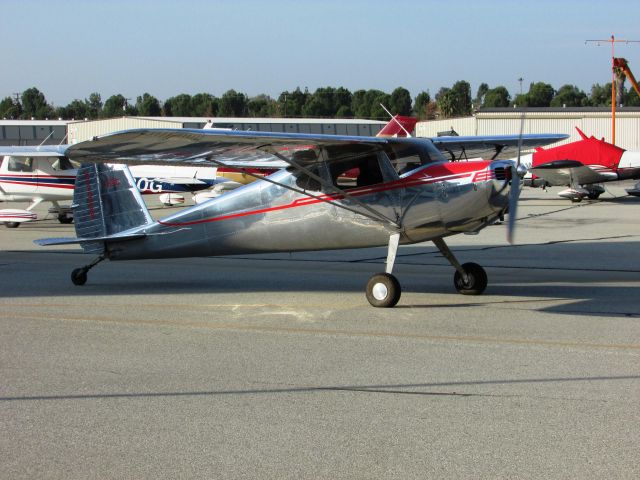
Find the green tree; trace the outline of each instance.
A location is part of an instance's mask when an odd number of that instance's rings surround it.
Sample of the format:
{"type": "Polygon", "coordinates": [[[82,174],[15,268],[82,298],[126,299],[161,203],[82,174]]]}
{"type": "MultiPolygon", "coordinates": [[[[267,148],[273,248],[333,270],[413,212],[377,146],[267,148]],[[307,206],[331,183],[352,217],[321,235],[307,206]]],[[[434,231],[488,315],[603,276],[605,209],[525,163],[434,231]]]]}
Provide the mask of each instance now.
{"type": "Polygon", "coordinates": [[[101,118],[107,118],[118,117],[126,115],[136,115],[136,108],[129,105],[127,99],[123,95],[119,94],[115,94],[110,97],[105,101],[103,109],[102,108],[101,118]]]}
{"type": "Polygon", "coordinates": [[[470,115],[472,110],[471,93],[470,83],[463,81],[458,81],[450,88],[442,87],[436,96],[438,108],[442,117],[446,118],[470,115]]]}
{"type": "Polygon", "coordinates": [[[481,83],[477,91],[476,97],[473,102],[476,108],[483,106],[484,102],[485,95],[490,91],[489,87],[487,83],[481,83]]]}
{"type": "Polygon", "coordinates": [[[625,99],[625,103],[623,103],[627,106],[640,106],[640,97],[636,91],[634,90],[636,89],[631,88],[626,94],[625,99]]]}
{"type": "Polygon", "coordinates": [[[268,117],[275,113],[277,109],[276,101],[269,96],[264,94],[262,94],[257,96],[250,98],[247,103],[248,116],[253,117],[268,117]]]}
{"type": "Polygon", "coordinates": [[[162,111],[159,100],[153,96],[148,93],[144,93],[142,96],[138,96],[136,102],[136,109],[139,115],[146,116],[160,116],[162,111]]]}
{"type": "Polygon", "coordinates": [[[5,97],[0,103],[0,118],[13,119],[19,118],[22,112],[21,106],[19,102],[15,102],[11,97],[5,97]]]}
{"type": "Polygon", "coordinates": [[[454,116],[455,112],[455,95],[450,88],[442,87],[436,95],[436,101],[438,109],[442,118],[450,118],[454,116]]]}
{"type": "Polygon", "coordinates": [[[302,116],[302,112],[305,105],[311,96],[306,88],[304,92],[302,92],[299,86],[292,92],[284,91],[279,95],[277,102],[279,114],[284,117],[298,117],[302,116]]]}
{"type": "Polygon", "coordinates": [[[339,87],[334,91],[333,102],[334,117],[341,118],[352,117],[353,113],[351,109],[352,99],[353,95],[349,90],[343,87],[339,87]]]}
{"type": "Polygon", "coordinates": [[[509,93],[507,89],[503,86],[499,86],[492,89],[490,89],[485,92],[482,98],[481,106],[485,108],[491,108],[508,107],[511,102],[511,98],[509,93]]]}
{"type": "Polygon", "coordinates": [[[454,116],[469,116],[472,112],[471,87],[468,81],[458,81],[452,86],[451,91],[453,96],[454,108],[454,116]]]}
{"type": "Polygon", "coordinates": [[[389,115],[383,107],[391,103],[391,95],[383,92],[375,96],[373,101],[371,105],[370,118],[374,119],[385,120],[389,120],[389,115]]]}
{"type": "Polygon", "coordinates": [[[88,118],[88,107],[86,102],[78,99],[75,99],[65,107],[62,110],[58,116],[62,118],[71,119],[81,119],[88,118]]]}
{"type": "Polygon", "coordinates": [[[243,94],[230,89],[221,96],[220,103],[220,108],[219,115],[231,117],[244,117],[247,113],[247,97],[243,94]]]}
{"type": "Polygon", "coordinates": [[[352,102],[351,109],[353,112],[355,117],[362,118],[366,118],[370,117],[370,104],[368,103],[366,94],[367,94],[366,90],[358,90],[353,93],[352,98],[352,102]]]}
{"type": "Polygon", "coordinates": [[[20,118],[27,119],[31,118],[42,119],[48,118],[53,115],[53,110],[51,106],[47,104],[44,94],[34,87],[32,87],[24,91],[21,96],[22,113],[20,118]]]}
{"type": "Polygon", "coordinates": [[[420,119],[426,118],[427,107],[431,101],[431,97],[429,93],[425,91],[421,91],[416,97],[414,101],[413,108],[413,115],[420,119]]]}
{"type": "MultiPolygon", "coordinates": [[[[316,90],[306,102],[302,110],[303,115],[314,117],[327,117],[331,118],[336,116],[341,107],[350,107],[352,99],[351,93],[342,87],[335,89],[331,87],[323,87],[316,90]]],[[[344,108],[342,111],[345,112],[344,108]]]]}
{"type": "Polygon", "coordinates": [[[576,86],[567,84],[562,86],[558,91],[550,103],[550,107],[575,107],[584,106],[588,101],[586,93],[585,93],[576,86]]]}
{"type": "Polygon", "coordinates": [[[551,85],[543,82],[537,82],[532,84],[527,95],[527,106],[534,107],[549,107],[555,95],[555,91],[551,85]]]}
{"type": "Polygon", "coordinates": [[[603,85],[596,84],[592,85],[589,99],[591,105],[596,107],[607,106],[611,106],[611,82],[603,85]]]}
{"type": "Polygon", "coordinates": [[[513,105],[519,107],[524,107],[528,106],[528,98],[527,94],[517,94],[514,99],[513,101],[513,105]]]}
{"type": "Polygon", "coordinates": [[[99,118],[102,108],[103,104],[102,103],[100,94],[96,92],[90,93],[89,99],[85,101],[87,105],[86,113],[86,117],[92,120],[99,118]]]}
{"type": "Polygon", "coordinates": [[[219,100],[214,96],[207,93],[200,93],[195,95],[191,99],[191,116],[204,117],[202,116],[212,117],[217,114],[219,107],[219,100]]]}
{"type": "Polygon", "coordinates": [[[359,118],[377,118],[384,119],[388,118],[388,114],[380,107],[380,103],[388,106],[390,102],[390,95],[380,90],[374,89],[369,90],[359,90],[353,93],[352,98],[352,110],[355,116],[359,118]]]}
{"type": "Polygon", "coordinates": [[[412,110],[412,101],[410,93],[405,87],[399,87],[392,91],[390,98],[390,104],[387,106],[392,114],[410,115],[412,110]]]}
{"type": "Polygon", "coordinates": [[[164,106],[164,111],[166,116],[170,116],[187,117],[192,116],[192,99],[191,95],[187,94],[180,94],[166,100],[164,106]]]}

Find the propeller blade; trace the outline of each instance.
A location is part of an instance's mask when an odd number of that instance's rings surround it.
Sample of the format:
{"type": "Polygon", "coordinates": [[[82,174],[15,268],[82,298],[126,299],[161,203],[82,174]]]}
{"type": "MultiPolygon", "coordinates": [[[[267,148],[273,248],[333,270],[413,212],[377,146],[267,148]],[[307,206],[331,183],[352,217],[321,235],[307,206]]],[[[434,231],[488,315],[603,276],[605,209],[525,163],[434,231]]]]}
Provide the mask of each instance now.
{"type": "Polygon", "coordinates": [[[515,231],[517,212],[518,201],[520,193],[520,179],[516,165],[511,165],[511,184],[509,196],[509,213],[507,237],[509,243],[513,244],[515,240],[515,231]]]}
{"type": "Polygon", "coordinates": [[[509,216],[507,238],[508,242],[512,244],[515,242],[515,229],[517,217],[517,209],[520,192],[520,182],[521,178],[520,173],[522,143],[525,120],[525,112],[523,111],[521,115],[520,130],[519,134],[517,160],[515,165],[511,165],[511,185],[509,199],[509,216]]]}

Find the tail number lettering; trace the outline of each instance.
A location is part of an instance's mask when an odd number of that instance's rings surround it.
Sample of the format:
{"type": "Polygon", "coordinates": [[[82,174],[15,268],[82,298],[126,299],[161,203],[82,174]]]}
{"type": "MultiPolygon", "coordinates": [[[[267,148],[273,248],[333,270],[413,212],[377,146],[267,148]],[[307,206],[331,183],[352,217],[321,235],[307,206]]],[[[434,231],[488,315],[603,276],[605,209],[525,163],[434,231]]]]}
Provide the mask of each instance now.
{"type": "Polygon", "coordinates": [[[162,185],[160,182],[156,182],[155,179],[149,179],[145,177],[142,177],[137,180],[136,185],[140,192],[145,193],[162,193],[162,185]]]}

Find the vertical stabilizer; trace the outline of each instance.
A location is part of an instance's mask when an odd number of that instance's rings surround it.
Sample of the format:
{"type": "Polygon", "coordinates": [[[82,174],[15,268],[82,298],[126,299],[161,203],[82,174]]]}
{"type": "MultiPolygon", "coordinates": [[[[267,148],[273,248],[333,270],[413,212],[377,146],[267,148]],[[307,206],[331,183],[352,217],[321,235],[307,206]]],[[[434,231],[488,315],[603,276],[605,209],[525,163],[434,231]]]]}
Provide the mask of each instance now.
{"type": "MultiPolygon", "coordinates": [[[[79,239],[102,238],[119,234],[130,229],[153,223],[152,219],[130,172],[126,165],[99,164],[83,164],[77,173],[73,199],[74,219],[76,234],[79,239]]],[[[81,242],[83,249],[88,253],[104,253],[104,241],[95,242],[81,242]]]]}

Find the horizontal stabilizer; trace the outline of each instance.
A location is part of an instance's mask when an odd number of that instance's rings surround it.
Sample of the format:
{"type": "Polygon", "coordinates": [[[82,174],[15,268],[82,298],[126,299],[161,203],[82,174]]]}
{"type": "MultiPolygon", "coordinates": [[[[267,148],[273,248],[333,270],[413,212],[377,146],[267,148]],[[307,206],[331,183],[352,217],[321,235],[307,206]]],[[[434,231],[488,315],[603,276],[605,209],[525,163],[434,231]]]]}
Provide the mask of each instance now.
{"type": "Polygon", "coordinates": [[[618,178],[616,172],[604,171],[599,171],[572,160],[563,160],[559,161],[549,162],[545,164],[538,165],[530,169],[531,173],[544,180],[552,186],[556,186],[574,184],[581,185],[615,180],[618,178]]]}
{"type": "Polygon", "coordinates": [[[34,240],[34,243],[41,246],[63,245],[72,244],[81,244],[85,242],[94,242],[109,241],[109,242],[133,240],[143,238],[147,235],[143,234],[129,234],[127,235],[114,235],[101,237],[91,238],[62,237],[56,238],[47,238],[34,240]]]}

